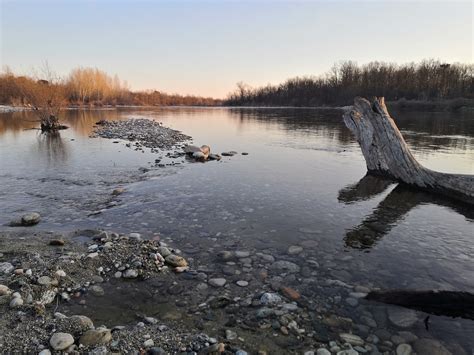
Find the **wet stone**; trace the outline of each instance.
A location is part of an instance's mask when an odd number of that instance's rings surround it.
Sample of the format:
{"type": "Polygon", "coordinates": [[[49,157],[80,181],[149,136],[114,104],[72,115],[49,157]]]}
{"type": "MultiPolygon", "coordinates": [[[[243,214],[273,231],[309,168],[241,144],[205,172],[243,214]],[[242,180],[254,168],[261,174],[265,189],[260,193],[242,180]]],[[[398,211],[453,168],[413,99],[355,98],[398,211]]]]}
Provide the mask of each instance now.
{"type": "Polygon", "coordinates": [[[211,278],[213,279],[209,279],[208,284],[214,287],[223,287],[226,283],[227,282],[226,279],[222,278],[211,278]]]}
{"type": "Polygon", "coordinates": [[[49,343],[54,350],[59,351],[67,349],[67,348],[73,344],[74,344],[74,339],[72,335],[67,333],[63,333],[59,332],[60,333],[54,333],[50,339],[49,343]]]}
{"type": "Polygon", "coordinates": [[[395,307],[390,307],[387,311],[390,322],[396,326],[402,328],[407,328],[411,327],[418,321],[418,317],[416,312],[412,310],[403,308],[395,307]]]}

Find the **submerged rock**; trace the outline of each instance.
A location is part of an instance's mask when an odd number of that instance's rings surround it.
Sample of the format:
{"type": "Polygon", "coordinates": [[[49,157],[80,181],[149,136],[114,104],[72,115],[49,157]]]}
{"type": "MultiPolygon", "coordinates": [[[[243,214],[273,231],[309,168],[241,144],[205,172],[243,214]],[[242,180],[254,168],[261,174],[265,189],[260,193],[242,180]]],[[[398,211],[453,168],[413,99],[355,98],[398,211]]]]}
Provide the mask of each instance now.
{"type": "Polygon", "coordinates": [[[31,226],[35,225],[39,223],[41,218],[40,214],[36,212],[33,212],[25,214],[18,219],[14,220],[10,222],[10,226],[31,226]]]}

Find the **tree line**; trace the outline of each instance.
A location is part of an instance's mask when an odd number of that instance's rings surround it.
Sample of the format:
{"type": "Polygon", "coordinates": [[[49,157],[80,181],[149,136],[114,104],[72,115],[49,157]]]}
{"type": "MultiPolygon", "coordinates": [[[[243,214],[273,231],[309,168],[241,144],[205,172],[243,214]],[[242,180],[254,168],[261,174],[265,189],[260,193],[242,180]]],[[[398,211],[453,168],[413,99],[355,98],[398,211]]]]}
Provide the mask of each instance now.
{"type": "Polygon", "coordinates": [[[474,64],[449,64],[434,60],[425,60],[419,63],[412,63],[400,65],[381,62],[372,62],[361,66],[351,61],[345,61],[333,66],[331,70],[322,76],[312,76],[291,78],[279,85],[270,85],[254,88],[241,82],[237,84],[237,88],[224,102],[225,106],[322,106],[351,105],[355,96],[371,97],[376,96],[385,96],[387,101],[408,100],[431,101],[463,98],[474,99],[474,64]]]}
{"type": "Polygon", "coordinates": [[[96,68],[74,68],[66,78],[57,77],[46,65],[40,72],[27,76],[16,75],[7,68],[0,74],[0,104],[20,106],[31,106],[35,108],[47,106],[55,107],[74,106],[90,106],[94,107],[106,105],[215,105],[221,102],[212,98],[187,95],[169,94],[155,90],[141,91],[131,91],[126,81],[121,81],[117,75],[111,76],[105,72],[96,68]]]}

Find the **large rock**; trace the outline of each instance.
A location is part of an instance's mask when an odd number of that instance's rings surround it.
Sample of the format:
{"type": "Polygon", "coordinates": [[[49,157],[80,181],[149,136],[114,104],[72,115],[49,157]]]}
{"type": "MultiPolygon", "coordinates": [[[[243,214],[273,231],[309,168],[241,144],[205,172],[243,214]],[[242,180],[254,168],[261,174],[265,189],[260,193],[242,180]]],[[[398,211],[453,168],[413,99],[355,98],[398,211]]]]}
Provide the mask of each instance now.
{"type": "Polygon", "coordinates": [[[31,212],[33,213],[28,213],[23,215],[21,218],[21,225],[24,226],[31,226],[35,225],[39,223],[41,218],[40,214],[35,212],[31,212]]]}
{"type": "Polygon", "coordinates": [[[50,339],[50,344],[53,349],[57,351],[65,350],[73,344],[74,344],[74,339],[72,335],[71,334],[58,332],[59,333],[54,333],[50,339]]]}
{"type": "Polygon", "coordinates": [[[260,300],[261,304],[266,305],[274,305],[278,304],[282,302],[282,298],[277,294],[276,293],[272,293],[266,292],[268,293],[264,293],[260,298],[260,300]]]}
{"type": "Polygon", "coordinates": [[[79,340],[79,343],[87,347],[91,346],[104,345],[109,343],[112,339],[112,335],[110,330],[109,329],[105,329],[101,329],[89,330],[82,335],[79,340]]]}

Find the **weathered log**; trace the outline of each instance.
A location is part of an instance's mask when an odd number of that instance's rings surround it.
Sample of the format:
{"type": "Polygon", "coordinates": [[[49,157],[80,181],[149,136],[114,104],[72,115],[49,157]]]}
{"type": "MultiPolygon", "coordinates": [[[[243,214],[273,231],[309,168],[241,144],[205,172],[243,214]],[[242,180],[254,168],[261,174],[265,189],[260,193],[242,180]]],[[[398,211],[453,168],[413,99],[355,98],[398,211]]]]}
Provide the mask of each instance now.
{"type": "Polygon", "coordinates": [[[474,205],[474,175],[450,174],[433,171],[424,167],[416,161],[409,149],[403,137],[387,109],[383,97],[375,99],[371,102],[363,98],[356,98],[353,106],[345,112],[343,116],[345,124],[355,136],[361,147],[369,172],[395,179],[403,183],[429,191],[441,194],[474,205]]]}

